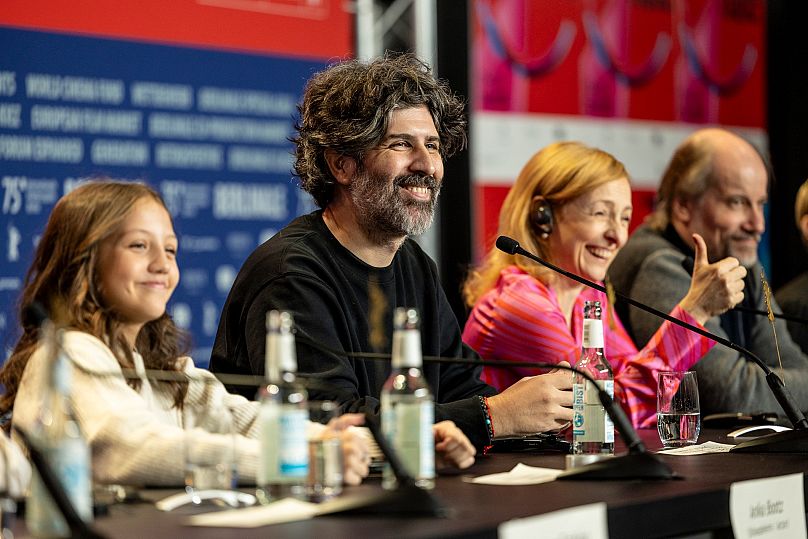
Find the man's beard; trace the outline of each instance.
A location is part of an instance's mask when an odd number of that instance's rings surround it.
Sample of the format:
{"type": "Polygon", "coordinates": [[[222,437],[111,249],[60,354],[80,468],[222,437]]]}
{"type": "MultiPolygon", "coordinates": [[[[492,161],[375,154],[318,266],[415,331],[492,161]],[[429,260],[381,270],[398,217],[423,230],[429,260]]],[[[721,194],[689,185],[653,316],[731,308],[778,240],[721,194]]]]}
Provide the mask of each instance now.
{"type": "Polygon", "coordinates": [[[758,255],[757,253],[761,237],[758,235],[754,235],[752,236],[756,241],[756,247],[752,250],[745,248],[735,248],[732,239],[726,241],[725,248],[726,256],[736,257],[741,265],[747,268],[754,266],[758,260],[758,255]]]}
{"type": "Polygon", "coordinates": [[[440,183],[433,176],[408,175],[396,177],[391,183],[384,175],[374,175],[363,170],[350,185],[350,196],[357,210],[357,220],[365,233],[375,244],[385,244],[403,236],[423,234],[432,223],[434,211],[441,187],[440,183]],[[398,189],[409,186],[426,187],[430,189],[430,201],[420,201],[402,196],[398,189]]]}

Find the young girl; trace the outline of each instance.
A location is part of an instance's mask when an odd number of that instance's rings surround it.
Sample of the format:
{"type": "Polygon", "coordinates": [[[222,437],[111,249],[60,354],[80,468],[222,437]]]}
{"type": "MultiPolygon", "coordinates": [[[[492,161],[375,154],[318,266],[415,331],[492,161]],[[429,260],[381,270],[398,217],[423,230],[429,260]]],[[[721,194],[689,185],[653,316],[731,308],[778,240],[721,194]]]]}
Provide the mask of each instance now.
{"type": "MultiPolygon", "coordinates": [[[[233,438],[222,434],[222,409],[227,409],[235,426],[239,474],[247,480],[255,480],[259,447],[256,437],[258,404],[228,393],[210,372],[195,368],[191,359],[185,355],[185,339],[166,312],[166,305],[180,278],[176,259],[178,244],[170,216],[161,198],[149,187],[135,183],[105,181],[84,184],[61,199],[54,207],[26,278],[21,306],[37,302],[45,307],[56,325],[64,328],[63,349],[69,359],[71,383],[70,399],[91,449],[93,476],[99,482],[141,485],[179,485],[183,483],[185,424],[191,418],[196,428],[192,432],[194,447],[212,460],[230,450],[233,438]],[[145,368],[188,375],[180,381],[148,381],[145,368]],[[121,369],[134,369],[140,378],[126,380],[121,369]]],[[[38,328],[24,322],[23,333],[0,373],[6,391],[0,400],[0,413],[13,411],[12,422],[27,431],[33,428],[41,401],[48,365],[45,351],[38,339],[38,328]]],[[[346,484],[359,484],[368,471],[368,451],[365,442],[351,430],[342,430],[346,484]]],[[[362,422],[361,415],[344,415],[331,430],[362,422]]]]}

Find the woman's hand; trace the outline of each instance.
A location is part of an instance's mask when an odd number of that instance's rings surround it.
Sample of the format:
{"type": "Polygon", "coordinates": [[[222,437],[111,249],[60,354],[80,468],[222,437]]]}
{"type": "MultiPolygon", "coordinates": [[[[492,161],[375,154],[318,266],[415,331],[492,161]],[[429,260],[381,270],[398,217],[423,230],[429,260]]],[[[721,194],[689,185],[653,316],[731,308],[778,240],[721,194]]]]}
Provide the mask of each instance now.
{"type": "Polygon", "coordinates": [[[701,236],[697,234],[692,235],[695,248],[694,266],[690,289],[679,305],[698,321],[701,325],[714,316],[720,315],[740,302],[743,298],[744,278],[748,272],[735,257],[728,257],[714,263],[709,263],[706,244],[701,236]]]}
{"type": "Polygon", "coordinates": [[[370,456],[367,441],[355,430],[350,427],[364,424],[364,414],[345,414],[330,421],[322,433],[322,437],[339,436],[341,443],[343,455],[343,482],[348,485],[359,485],[369,472],[370,456]]]}
{"type": "Polygon", "coordinates": [[[464,469],[470,467],[475,461],[475,448],[463,432],[451,421],[446,420],[433,425],[433,429],[435,444],[437,467],[456,467],[460,469],[464,469]]]}

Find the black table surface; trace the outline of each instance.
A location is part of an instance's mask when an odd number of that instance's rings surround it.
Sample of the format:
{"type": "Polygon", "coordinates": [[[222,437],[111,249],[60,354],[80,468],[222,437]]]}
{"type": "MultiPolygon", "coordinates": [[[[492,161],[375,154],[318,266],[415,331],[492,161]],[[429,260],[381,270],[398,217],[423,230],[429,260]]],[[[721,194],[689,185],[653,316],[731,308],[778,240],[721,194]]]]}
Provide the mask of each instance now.
{"type": "MultiPolygon", "coordinates": [[[[682,536],[709,530],[716,536],[730,536],[729,489],[733,482],[808,471],[808,457],[797,454],[717,454],[690,456],[661,456],[681,478],[676,480],[562,481],[523,486],[500,486],[469,484],[463,477],[507,471],[518,463],[560,469],[564,467],[564,454],[499,453],[479,458],[473,467],[458,475],[440,475],[433,493],[449,510],[446,517],[330,515],[303,521],[255,529],[187,527],[184,523],[186,516],[158,511],[149,503],[119,504],[110,507],[109,515],[95,519],[94,528],[108,537],[171,537],[192,536],[196,539],[239,537],[306,538],[413,537],[496,537],[497,525],[508,520],[598,502],[607,503],[610,537],[643,537],[682,536]]],[[[346,493],[382,493],[379,478],[370,478],[363,486],[346,488],[346,493]]],[[[651,451],[661,448],[655,431],[641,431],[641,436],[651,451]]],[[[725,431],[706,430],[698,442],[708,440],[726,442],[725,431]]],[[[155,500],[177,491],[149,490],[143,496],[155,500]]],[[[25,537],[24,523],[18,522],[15,527],[17,537],[25,537]]],[[[617,453],[622,451],[618,438],[617,453]]]]}

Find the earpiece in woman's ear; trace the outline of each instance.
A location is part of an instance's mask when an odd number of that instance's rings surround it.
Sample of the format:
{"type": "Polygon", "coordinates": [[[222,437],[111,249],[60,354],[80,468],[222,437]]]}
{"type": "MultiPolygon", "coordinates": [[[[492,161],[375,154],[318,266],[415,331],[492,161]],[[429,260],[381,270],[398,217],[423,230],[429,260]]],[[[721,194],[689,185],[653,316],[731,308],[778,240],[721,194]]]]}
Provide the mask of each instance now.
{"type": "Polygon", "coordinates": [[[532,224],[537,234],[543,239],[547,239],[553,230],[553,218],[551,206],[543,197],[535,196],[531,202],[530,219],[532,224]]]}

